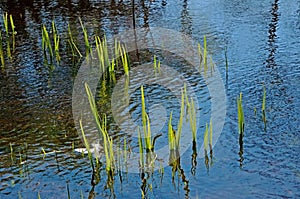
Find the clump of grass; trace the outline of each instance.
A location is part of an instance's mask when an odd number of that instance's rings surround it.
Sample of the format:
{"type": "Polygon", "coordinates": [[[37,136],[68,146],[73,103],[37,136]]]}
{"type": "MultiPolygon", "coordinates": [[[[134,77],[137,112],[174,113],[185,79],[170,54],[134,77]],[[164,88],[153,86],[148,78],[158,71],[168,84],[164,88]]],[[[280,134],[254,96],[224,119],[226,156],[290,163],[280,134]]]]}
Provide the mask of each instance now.
{"type": "Polygon", "coordinates": [[[210,129],[209,127],[210,131],[210,137],[209,141],[210,153],[212,156],[212,145],[213,131],[213,127],[212,120],[210,120],[210,129]]]}
{"type": "Polygon", "coordinates": [[[12,15],[10,15],[10,22],[12,31],[12,35],[13,47],[13,52],[15,49],[15,35],[18,33],[15,31],[15,27],[12,15]]]}
{"type": "Polygon", "coordinates": [[[88,39],[88,35],[87,31],[82,22],[81,18],[79,18],[79,19],[81,26],[84,36],[85,45],[86,51],[86,55],[87,57],[90,53],[91,55],[92,49],[88,39]]]}
{"type": "Polygon", "coordinates": [[[204,35],[204,46],[203,49],[204,47],[203,52],[204,68],[205,73],[206,72],[208,67],[207,64],[207,48],[206,35],[204,35]]]}
{"type": "Polygon", "coordinates": [[[138,130],[138,140],[139,148],[140,160],[139,164],[141,169],[142,168],[143,170],[144,166],[144,153],[143,140],[141,136],[141,133],[139,128],[138,130]]]}
{"type": "Polygon", "coordinates": [[[52,30],[53,36],[54,48],[55,56],[58,63],[60,60],[59,50],[60,38],[58,34],[58,33],[54,20],[52,22],[52,30]]]}
{"type": "Polygon", "coordinates": [[[242,135],[243,135],[244,131],[244,127],[245,123],[244,118],[244,114],[242,104],[242,94],[241,92],[238,99],[237,97],[237,101],[238,115],[238,124],[239,134],[242,135]]]}
{"type": "Polygon", "coordinates": [[[141,94],[142,112],[142,122],[144,134],[145,143],[146,151],[147,153],[155,151],[154,150],[154,139],[152,142],[151,128],[150,121],[148,116],[146,112],[145,103],[144,90],[142,85],[141,88],[141,94]]]}
{"type": "Polygon", "coordinates": [[[68,41],[71,48],[73,57],[75,57],[76,53],[81,57],[82,57],[82,55],[76,45],[73,38],[71,30],[70,25],[68,25],[68,33],[69,37],[68,41]]]}
{"type": "Polygon", "coordinates": [[[101,40],[99,36],[96,36],[95,38],[96,44],[96,48],[100,65],[101,70],[104,72],[106,68],[106,66],[109,66],[109,72],[112,73],[114,72],[114,66],[110,64],[108,53],[107,41],[105,35],[104,38],[101,40]]]}
{"type": "Polygon", "coordinates": [[[3,46],[2,42],[3,44],[2,34],[0,30],[0,54],[1,68],[4,68],[5,64],[5,62],[3,50],[3,46]]]}
{"type": "Polygon", "coordinates": [[[169,144],[170,154],[169,163],[170,165],[174,164],[179,157],[180,146],[180,142],[182,127],[184,111],[184,91],[182,91],[181,94],[181,104],[180,117],[179,119],[177,132],[173,129],[172,122],[172,112],[171,112],[168,125],[168,132],[169,144]]]}
{"type": "Polygon", "coordinates": [[[50,57],[51,62],[52,62],[53,56],[53,52],[51,43],[49,35],[45,25],[43,25],[42,28],[42,48],[44,53],[44,57],[47,58],[47,49],[48,49],[50,57]]]}
{"type": "Polygon", "coordinates": [[[113,141],[111,137],[109,135],[107,131],[106,122],[106,117],[104,114],[103,121],[101,124],[100,119],[97,110],[96,104],[91,91],[87,83],[85,83],[85,87],[92,112],[98,128],[100,134],[99,135],[103,137],[104,146],[103,146],[105,154],[106,160],[106,171],[110,180],[113,180],[113,176],[115,168],[115,164],[113,148],[113,141]]]}
{"type": "Polygon", "coordinates": [[[84,143],[85,147],[86,148],[88,153],[88,157],[90,161],[91,166],[94,173],[95,168],[94,166],[92,153],[90,149],[90,145],[87,139],[86,138],[84,130],[82,125],[82,121],[80,119],[79,124],[80,122],[80,127],[84,143]]]}
{"type": "Polygon", "coordinates": [[[193,99],[191,97],[191,100],[189,108],[189,120],[192,133],[193,142],[196,142],[196,135],[197,131],[196,127],[197,123],[196,112],[193,99]]]}
{"type": "Polygon", "coordinates": [[[264,86],[263,88],[263,92],[262,107],[262,119],[265,125],[266,128],[266,121],[267,123],[266,114],[265,106],[266,102],[266,90],[264,86]]]}
{"type": "Polygon", "coordinates": [[[209,130],[208,125],[206,122],[206,126],[204,134],[204,139],[203,137],[204,141],[204,148],[205,154],[207,154],[208,144],[208,132],[209,130]]]}
{"type": "Polygon", "coordinates": [[[121,59],[125,75],[128,77],[129,77],[129,62],[128,57],[125,46],[123,45],[121,45],[119,49],[120,49],[121,59]]]}
{"type": "Polygon", "coordinates": [[[9,33],[8,22],[8,13],[6,12],[2,15],[4,26],[6,33],[7,39],[9,37],[9,33]]]}

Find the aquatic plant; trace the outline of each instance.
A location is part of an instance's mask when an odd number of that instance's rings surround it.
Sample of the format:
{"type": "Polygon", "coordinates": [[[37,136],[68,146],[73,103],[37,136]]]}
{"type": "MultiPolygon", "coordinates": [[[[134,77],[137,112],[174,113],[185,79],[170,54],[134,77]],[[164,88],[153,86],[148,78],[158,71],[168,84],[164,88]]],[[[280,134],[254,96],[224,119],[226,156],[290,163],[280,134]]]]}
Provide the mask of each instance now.
{"type": "Polygon", "coordinates": [[[168,125],[168,131],[169,147],[170,151],[169,164],[171,165],[179,158],[180,144],[181,133],[183,120],[184,110],[184,92],[182,89],[181,94],[181,102],[180,117],[179,119],[177,132],[173,129],[172,122],[172,112],[171,112],[168,125]]]}
{"type": "Polygon", "coordinates": [[[104,115],[101,124],[100,119],[97,110],[96,104],[91,91],[90,88],[87,83],[85,83],[85,87],[89,102],[90,106],[92,112],[97,125],[97,127],[99,131],[99,136],[102,136],[104,144],[103,145],[104,150],[106,159],[106,169],[108,176],[110,180],[113,180],[113,176],[115,167],[114,153],[113,148],[113,142],[112,138],[108,135],[106,123],[106,116],[104,115]]]}
{"type": "Polygon", "coordinates": [[[204,141],[204,147],[205,155],[207,153],[208,145],[208,134],[209,128],[208,130],[208,125],[206,122],[206,126],[204,134],[204,139],[203,137],[204,141]]]}
{"type": "Polygon", "coordinates": [[[69,23],[68,26],[68,33],[69,37],[68,41],[71,48],[73,57],[77,54],[74,53],[77,52],[77,53],[81,58],[82,56],[82,55],[76,45],[74,41],[70,27],[69,23]]]}
{"type": "Polygon", "coordinates": [[[49,49],[50,59],[52,63],[53,56],[53,52],[51,43],[48,32],[45,25],[43,25],[42,28],[42,48],[44,53],[44,57],[47,58],[47,49],[49,49]]]}
{"type": "Polygon", "coordinates": [[[60,38],[58,34],[58,33],[54,20],[52,22],[52,28],[53,38],[54,48],[55,56],[58,63],[60,60],[59,50],[60,38]]]}
{"type": "Polygon", "coordinates": [[[15,49],[15,35],[18,33],[15,31],[15,27],[12,15],[10,15],[10,22],[12,31],[12,35],[13,47],[13,52],[15,49]]]}
{"type": "Polygon", "coordinates": [[[191,97],[191,100],[189,108],[189,120],[192,133],[193,142],[196,142],[196,135],[197,131],[196,127],[197,123],[196,112],[193,99],[191,97]]]}
{"type": "Polygon", "coordinates": [[[245,123],[244,118],[244,114],[242,104],[242,94],[241,92],[238,99],[237,97],[237,101],[238,115],[238,124],[239,134],[243,135],[244,131],[244,127],[245,123]]]}
{"type": "Polygon", "coordinates": [[[84,35],[85,46],[86,50],[86,55],[87,57],[90,53],[91,55],[92,49],[89,43],[87,31],[82,22],[81,18],[79,16],[79,21],[81,25],[82,30],[84,35]]]}
{"type": "Polygon", "coordinates": [[[125,46],[123,45],[121,45],[119,49],[120,49],[121,59],[125,75],[129,77],[129,62],[125,46]]]}
{"type": "Polygon", "coordinates": [[[82,120],[79,120],[80,128],[82,135],[85,147],[86,148],[88,153],[88,157],[90,161],[91,166],[94,173],[95,168],[94,166],[92,153],[90,149],[90,145],[87,139],[86,138],[84,130],[82,124],[82,120]]]}
{"type": "Polygon", "coordinates": [[[3,51],[3,46],[2,41],[3,43],[2,34],[0,30],[0,55],[1,67],[4,68],[5,64],[4,54],[3,51]]]}
{"type": "Polygon", "coordinates": [[[207,48],[206,35],[204,35],[204,44],[203,49],[204,47],[203,52],[204,69],[204,72],[206,72],[208,67],[207,64],[207,48]]]}
{"type": "Polygon", "coordinates": [[[9,33],[8,22],[8,13],[6,12],[2,15],[4,26],[6,33],[7,39],[9,37],[9,33]]]}
{"type": "Polygon", "coordinates": [[[138,127],[138,138],[139,150],[140,160],[139,162],[140,168],[144,168],[144,153],[143,148],[144,150],[143,143],[143,139],[142,139],[140,130],[138,127]]]}
{"type": "Polygon", "coordinates": [[[265,125],[266,128],[266,121],[267,123],[266,116],[266,112],[265,108],[266,104],[266,89],[264,85],[263,89],[263,93],[262,106],[262,119],[265,125]]]}
{"type": "Polygon", "coordinates": [[[213,131],[212,118],[210,121],[210,128],[209,126],[210,132],[210,139],[209,144],[210,148],[210,152],[212,155],[212,145],[213,131]]]}

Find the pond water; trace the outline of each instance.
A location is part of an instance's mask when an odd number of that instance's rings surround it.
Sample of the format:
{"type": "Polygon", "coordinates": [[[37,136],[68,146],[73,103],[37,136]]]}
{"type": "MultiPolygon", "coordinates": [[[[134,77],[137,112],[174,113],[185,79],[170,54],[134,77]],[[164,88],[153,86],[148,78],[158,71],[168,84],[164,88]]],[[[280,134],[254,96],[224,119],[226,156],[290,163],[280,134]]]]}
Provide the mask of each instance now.
{"type": "MultiPolygon", "coordinates": [[[[7,12],[12,15],[17,33],[15,37],[15,50],[11,38],[7,40],[3,19],[0,19],[5,64],[0,70],[0,198],[51,198],[100,198],[181,198],[300,198],[300,118],[300,0],[286,1],[277,0],[255,1],[222,0],[184,1],[175,0],[135,1],[136,28],[167,28],[183,33],[202,45],[206,36],[208,52],[221,76],[226,95],[226,115],[224,127],[213,149],[212,157],[203,158],[200,153],[206,123],[209,123],[211,111],[211,98],[203,77],[197,71],[190,68],[184,58],[153,49],[141,51],[138,59],[135,53],[129,53],[133,71],[143,63],[152,63],[154,53],[161,60],[162,66],[168,65],[189,82],[188,88],[192,88],[199,103],[199,109],[197,138],[198,156],[192,159],[193,150],[190,145],[180,158],[181,164],[177,171],[172,172],[172,166],[166,166],[163,172],[158,170],[142,174],[122,171],[115,174],[113,184],[108,180],[104,164],[98,169],[98,182],[92,183],[92,171],[88,157],[74,150],[84,147],[74,123],[72,108],[72,92],[77,73],[84,62],[84,58],[73,57],[68,40],[68,23],[80,52],[85,55],[85,45],[79,17],[86,27],[91,45],[95,45],[94,36],[113,35],[120,34],[133,26],[132,7],[131,1],[86,1],[80,0],[56,1],[15,0],[0,2],[0,16],[7,12]],[[42,24],[50,30],[53,19],[60,36],[60,62],[53,65],[46,64],[42,48],[42,24]],[[243,92],[243,106],[245,117],[245,130],[243,139],[242,152],[239,137],[237,109],[237,96],[243,92]],[[262,120],[261,113],[264,86],[266,90],[266,126],[262,120]],[[228,69],[226,69],[225,51],[228,59],[228,69]],[[9,55],[8,46],[11,46],[11,59],[9,55]]],[[[145,84],[147,107],[154,131],[167,131],[170,110],[174,110],[174,121],[178,121],[180,112],[180,103],[171,91],[156,84],[145,84]],[[164,107],[166,112],[161,112],[160,106],[164,107]]],[[[128,147],[128,154],[139,151],[137,139],[123,132],[114,119],[111,102],[112,95],[115,84],[108,84],[104,88],[99,83],[96,100],[99,112],[107,114],[108,129],[116,144],[126,138],[128,147]]],[[[128,108],[135,122],[141,123],[140,91],[138,87],[130,96],[128,108]]],[[[168,144],[168,138],[166,132],[156,141],[155,150],[168,144]]],[[[144,77],[140,73],[130,86],[136,87],[144,77]]],[[[116,74],[117,81],[122,82],[123,71],[116,74]]],[[[117,106],[116,112],[123,111],[127,108],[117,106]]],[[[88,130],[90,124],[84,124],[88,130]]]]}

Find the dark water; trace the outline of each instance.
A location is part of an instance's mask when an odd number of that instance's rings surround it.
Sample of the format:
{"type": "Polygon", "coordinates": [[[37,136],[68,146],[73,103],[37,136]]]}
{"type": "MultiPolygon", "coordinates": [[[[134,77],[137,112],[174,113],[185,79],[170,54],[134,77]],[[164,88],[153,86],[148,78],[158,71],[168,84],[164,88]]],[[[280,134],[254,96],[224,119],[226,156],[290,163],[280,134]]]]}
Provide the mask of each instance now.
{"type": "MultiPolygon", "coordinates": [[[[300,198],[300,137],[299,119],[300,95],[300,1],[282,1],[278,0],[258,1],[222,1],[218,0],[206,1],[162,1],[136,1],[136,27],[163,27],[183,32],[203,44],[203,35],[207,37],[208,50],[220,72],[225,86],[227,98],[226,121],[221,135],[213,151],[213,164],[207,168],[204,158],[197,158],[197,163],[193,173],[191,162],[192,149],[188,149],[181,158],[181,166],[188,181],[184,182],[178,173],[172,182],[172,167],[166,167],[163,175],[157,171],[147,177],[146,194],[148,198],[274,198],[300,198]],[[239,154],[240,149],[238,138],[236,97],[243,92],[243,104],[245,115],[245,132],[242,158],[239,154]],[[267,124],[265,129],[261,117],[261,107],[263,91],[263,84],[266,88],[266,104],[267,124]],[[229,66],[227,74],[225,67],[225,55],[226,48],[229,66]]],[[[5,66],[0,72],[0,198],[37,198],[39,193],[42,198],[67,198],[69,186],[71,198],[89,197],[102,198],[141,198],[143,185],[140,174],[122,173],[122,180],[116,174],[113,186],[108,187],[105,167],[100,169],[100,182],[93,188],[91,184],[92,172],[87,157],[73,151],[73,146],[80,149],[83,145],[75,128],[72,112],[72,90],[77,71],[84,59],[73,59],[67,43],[67,28],[69,23],[80,52],[84,53],[84,41],[78,17],[85,23],[91,42],[96,34],[100,36],[117,34],[133,26],[131,1],[16,1],[0,1],[0,14],[7,12],[13,15],[17,32],[16,39],[16,47],[11,60],[6,57],[5,66]],[[62,40],[61,61],[53,70],[45,65],[41,45],[41,25],[44,24],[50,29],[53,18],[62,40]],[[42,149],[48,153],[44,157],[42,149]],[[11,154],[10,144],[13,150],[11,154]]],[[[205,122],[209,121],[210,99],[202,79],[195,73],[182,69],[177,65],[183,65],[182,60],[175,60],[175,68],[189,79],[201,99],[200,124],[198,132],[201,143],[205,122]]],[[[122,136],[110,113],[110,94],[113,88],[109,87],[106,95],[99,93],[98,102],[100,109],[107,112],[111,130],[115,137],[122,136]]],[[[178,103],[165,103],[171,98],[165,91],[154,86],[147,89],[154,103],[159,100],[176,109],[180,109],[178,103]]],[[[140,97],[133,95],[131,107],[133,117],[138,118],[140,97]]],[[[4,21],[0,19],[1,31],[5,36],[4,21]]],[[[4,38],[3,47],[6,56],[7,42],[4,38]]],[[[158,140],[158,146],[165,144],[166,136],[164,141],[158,140]]],[[[137,150],[137,144],[132,142],[132,150],[137,150]]],[[[171,62],[165,58],[166,63],[171,62]]]]}

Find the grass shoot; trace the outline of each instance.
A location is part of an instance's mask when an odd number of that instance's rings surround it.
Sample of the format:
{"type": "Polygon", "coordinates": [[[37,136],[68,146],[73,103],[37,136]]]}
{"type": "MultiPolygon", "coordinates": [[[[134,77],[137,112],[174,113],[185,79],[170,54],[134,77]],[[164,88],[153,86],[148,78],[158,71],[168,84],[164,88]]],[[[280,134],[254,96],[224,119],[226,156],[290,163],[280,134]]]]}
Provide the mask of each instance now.
{"type": "Polygon", "coordinates": [[[75,51],[81,58],[82,56],[82,55],[76,45],[74,41],[70,27],[70,25],[68,25],[68,31],[69,39],[68,41],[71,48],[73,57],[75,56],[75,51]]]}
{"type": "Polygon", "coordinates": [[[82,22],[81,18],[79,18],[79,23],[80,21],[81,26],[84,36],[85,45],[86,51],[86,55],[87,57],[90,53],[91,55],[92,49],[89,43],[87,31],[82,22]]]}
{"type": "Polygon", "coordinates": [[[18,33],[15,31],[15,27],[12,15],[10,15],[10,22],[12,31],[13,45],[13,52],[15,49],[15,35],[18,33]]]}
{"type": "Polygon", "coordinates": [[[207,48],[206,35],[204,35],[204,45],[203,49],[204,47],[203,52],[204,66],[204,72],[206,72],[208,67],[207,66],[207,48]]]}
{"type": "Polygon", "coordinates": [[[245,123],[244,118],[244,114],[242,104],[242,94],[241,92],[238,99],[237,97],[237,101],[238,115],[238,124],[239,134],[242,135],[243,135],[244,131],[244,127],[245,123]]]}
{"type": "Polygon", "coordinates": [[[3,13],[3,17],[2,15],[3,19],[4,27],[5,28],[7,39],[9,37],[9,33],[8,22],[8,14],[6,11],[4,15],[3,13]]]}
{"type": "Polygon", "coordinates": [[[47,49],[49,49],[50,59],[52,63],[53,54],[53,52],[52,48],[51,43],[48,32],[45,25],[43,25],[42,28],[42,47],[44,54],[45,57],[47,57],[47,49]]]}
{"type": "Polygon", "coordinates": [[[85,87],[92,112],[98,128],[100,137],[102,134],[104,145],[104,149],[106,160],[106,170],[109,178],[111,181],[114,173],[115,165],[113,146],[113,142],[112,138],[108,135],[106,123],[106,116],[104,115],[102,123],[101,124],[100,119],[97,110],[96,104],[91,91],[90,88],[87,83],[85,83],[85,87]]]}
{"type": "Polygon", "coordinates": [[[2,41],[3,43],[2,34],[0,30],[0,54],[1,68],[4,68],[5,64],[4,54],[3,50],[3,46],[2,41]]]}
{"type": "Polygon", "coordinates": [[[196,138],[197,128],[196,130],[197,123],[196,112],[193,99],[191,97],[191,100],[189,108],[189,120],[192,133],[193,142],[196,142],[196,138]]]}
{"type": "Polygon", "coordinates": [[[209,130],[208,125],[206,122],[206,126],[204,134],[204,139],[203,137],[204,141],[204,148],[205,154],[207,154],[208,144],[208,132],[209,130]]]}
{"type": "Polygon", "coordinates": [[[59,49],[60,37],[59,37],[57,29],[54,21],[52,21],[52,30],[53,36],[54,48],[55,56],[58,63],[60,60],[59,49]]]}

